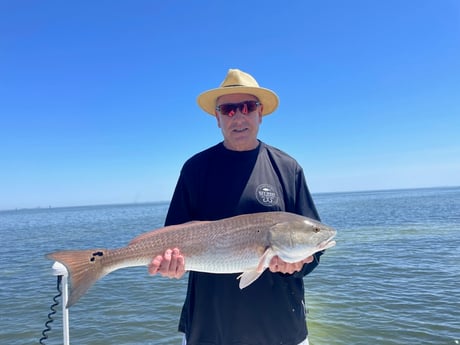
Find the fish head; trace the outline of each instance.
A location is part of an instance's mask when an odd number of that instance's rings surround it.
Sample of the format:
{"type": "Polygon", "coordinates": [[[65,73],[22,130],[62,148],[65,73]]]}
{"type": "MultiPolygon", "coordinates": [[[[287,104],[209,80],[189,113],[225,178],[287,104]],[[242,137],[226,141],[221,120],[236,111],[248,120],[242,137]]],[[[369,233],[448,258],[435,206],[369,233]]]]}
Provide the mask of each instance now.
{"type": "Polygon", "coordinates": [[[336,230],[322,223],[306,217],[302,217],[302,219],[277,223],[270,228],[268,235],[269,244],[274,253],[280,257],[283,261],[291,263],[298,262],[312,255],[317,252],[331,247],[335,245],[335,241],[332,240],[336,234],[336,230]]]}

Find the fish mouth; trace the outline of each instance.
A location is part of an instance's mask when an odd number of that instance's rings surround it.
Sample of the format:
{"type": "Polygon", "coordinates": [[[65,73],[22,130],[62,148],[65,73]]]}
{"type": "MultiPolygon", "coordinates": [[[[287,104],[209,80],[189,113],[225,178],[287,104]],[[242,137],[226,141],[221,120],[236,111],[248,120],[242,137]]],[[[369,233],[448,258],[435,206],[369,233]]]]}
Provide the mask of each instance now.
{"type": "Polygon", "coordinates": [[[336,241],[332,239],[334,238],[333,237],[329,238],[329,239],[322,242],[318,245],[318,247],[320,250],[324,250],[332,247],[336,245],[336,241]]]}

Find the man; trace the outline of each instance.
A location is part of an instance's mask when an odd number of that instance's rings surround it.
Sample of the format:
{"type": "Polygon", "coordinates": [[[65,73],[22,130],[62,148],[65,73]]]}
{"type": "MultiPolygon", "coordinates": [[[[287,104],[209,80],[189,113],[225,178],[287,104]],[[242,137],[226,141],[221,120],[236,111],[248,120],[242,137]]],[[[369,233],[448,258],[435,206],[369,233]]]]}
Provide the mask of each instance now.
{"type": "MultiPolygon", "coordinates": [[[[216,117],[218,126],[222,132],[224,141],[195,155],[184,164],[170,205],[165,224],[172,225],[194,220],[216,220],[241,214],[271,211],[288,211],[320,220],[308,189],[302,169],[295,160],[283,152],[258,140],[257,136],[262,117],[275,111],[278,105],[278,97],[273,91],[260,87],[252,76],[237,69],[230,69],[221,86],[203,93],[198,97],[198,104],[206,112],[216,117]]],[[[268,269],[254,283],[242,290],[238,286],[237,274],[212,274],[200,272],[189,272],[188,288],[179,325],[179,331],[185,333],[184,344],[191,345],[265,345],[278,344],[291,345],[308,344],[307,335],[303,277],[314,269],[319,263],[320,252],[298,263],[286,263],[278,257],[273,258],[268,269]]],[[[154,257],[149,267],[149,273],[178,278],[184,274],[184,259],[179,248],[170,248],[161,256],[154,257]]]]}

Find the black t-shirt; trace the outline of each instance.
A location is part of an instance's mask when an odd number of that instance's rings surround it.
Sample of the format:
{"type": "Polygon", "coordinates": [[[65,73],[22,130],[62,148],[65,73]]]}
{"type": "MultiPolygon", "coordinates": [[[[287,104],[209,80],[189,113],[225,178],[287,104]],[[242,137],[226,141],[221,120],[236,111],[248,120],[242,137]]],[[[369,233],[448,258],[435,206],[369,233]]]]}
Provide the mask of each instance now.
{"type": "MultiPolygon", "coordinates": [[[[272,211],[284,211],[296,213],[320,220],[308,189],[302,169],[295,160],[283,152],[262,142],[255,150],[241,152],[228,150],[221,143],[195,155],[184,164],[171,203],[166,220],[166,225],[178,224],[193,220],[216,220],[241,214],[272,211]]],[[[271,273],[268,269],[253,283],[241,291],[238,285],[237,274],[213,274],[198,272],[189,272],[189,278],[187,294],[180,320],[179,331],[186,333],[187,345],[266,345],[275,344],[296,345],[307,337],[303,277],[314,269],[319,261],[320,252],[311,264],[304,265],[303,270],[294,274],[271,273]]]]}

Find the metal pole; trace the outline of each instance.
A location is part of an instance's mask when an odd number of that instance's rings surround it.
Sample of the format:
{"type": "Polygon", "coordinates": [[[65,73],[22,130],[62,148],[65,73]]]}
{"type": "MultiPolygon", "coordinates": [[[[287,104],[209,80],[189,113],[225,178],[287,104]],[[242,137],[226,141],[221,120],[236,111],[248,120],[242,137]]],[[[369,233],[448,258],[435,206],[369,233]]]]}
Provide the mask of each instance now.
{"type": "Polygon", "coordinates": [[[68,299],[68,272],[65,266],[58,262],[54,262],[52,267],[54,276],[62,276],[62,282],[61,280],[62,288],[62,302],[63,324],[63,345],[70,345],[69,334],[69,313],[66,307],[68,299]]]}

